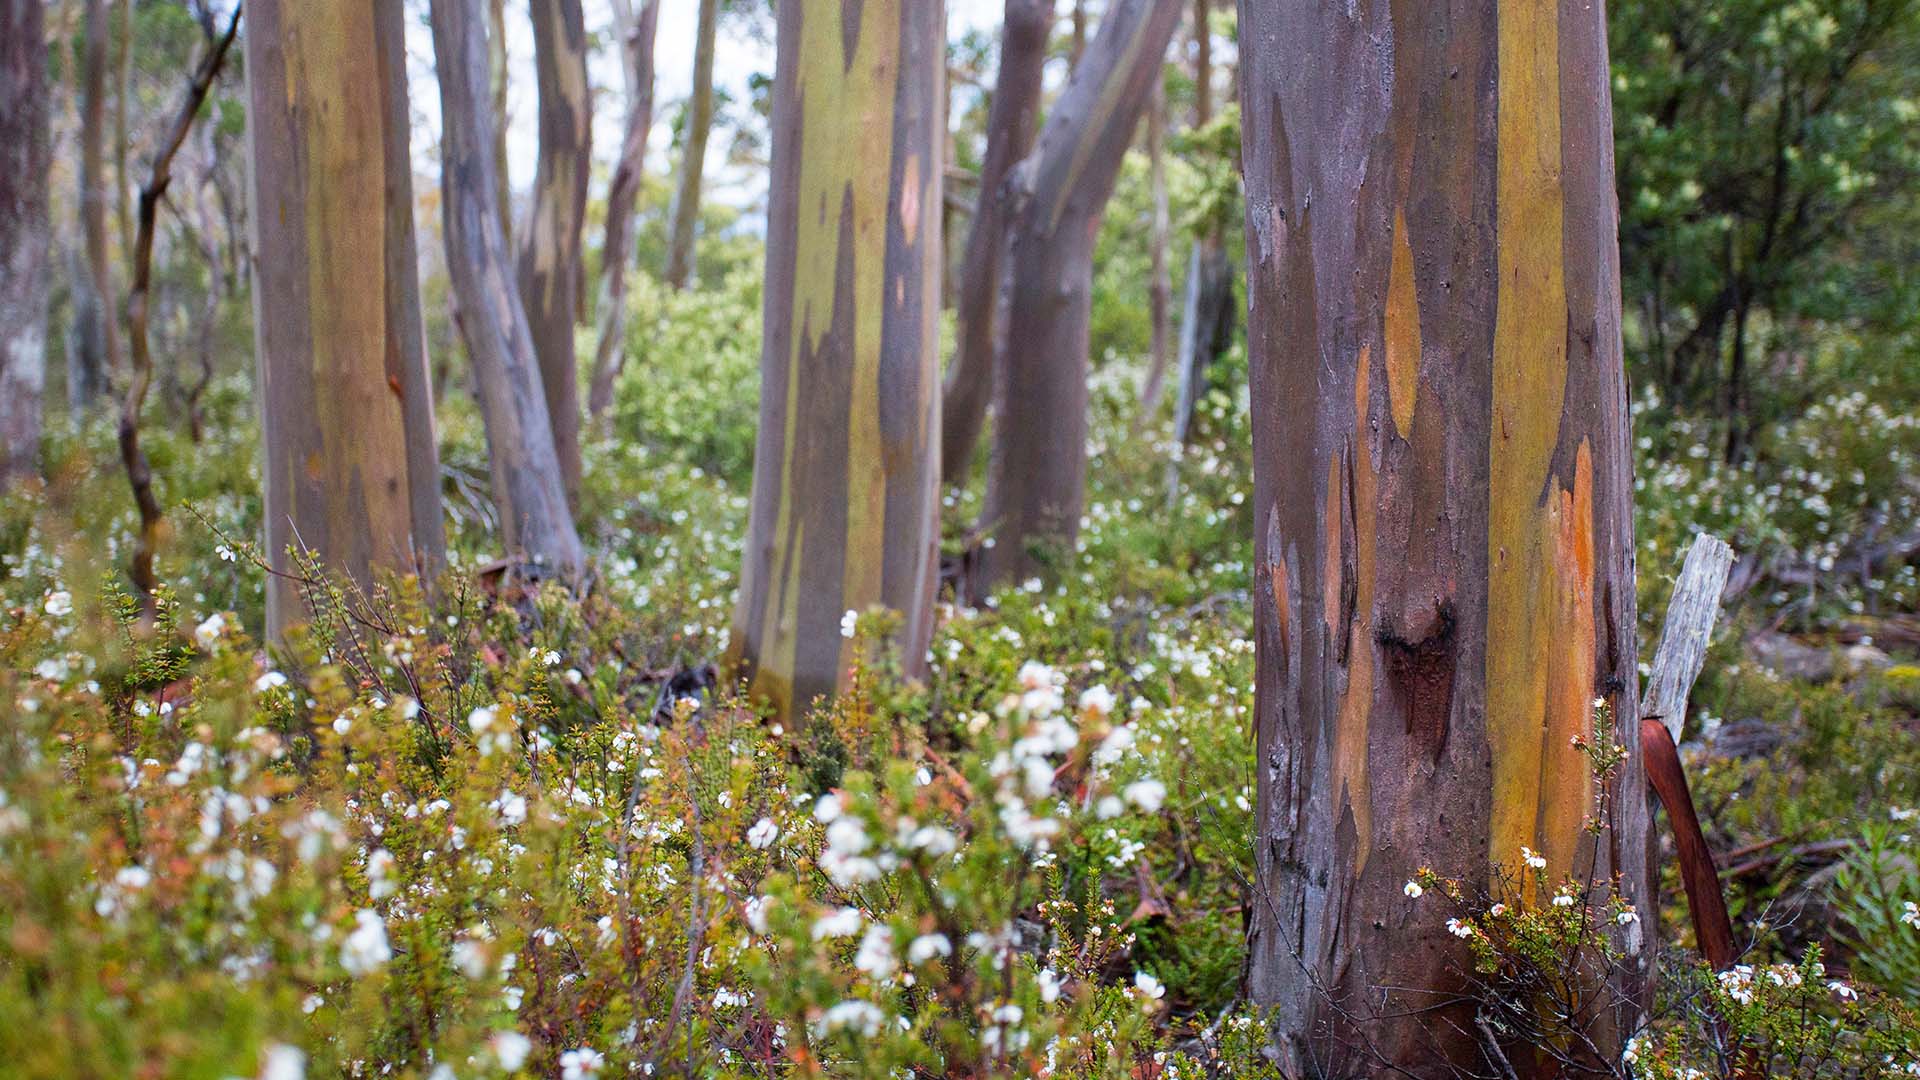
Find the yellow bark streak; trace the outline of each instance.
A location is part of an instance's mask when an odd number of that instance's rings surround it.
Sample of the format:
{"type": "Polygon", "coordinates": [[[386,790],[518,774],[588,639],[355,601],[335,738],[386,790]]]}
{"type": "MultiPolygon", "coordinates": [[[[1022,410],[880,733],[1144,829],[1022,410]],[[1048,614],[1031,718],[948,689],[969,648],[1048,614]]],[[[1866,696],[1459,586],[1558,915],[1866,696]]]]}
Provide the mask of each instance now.
{"type": "Polygon", "coordinates": [[[1403,440],[1410,436],[1417,397],[1418,375],[1422,343],[1412,251],[1404,208],[1396,210],[1392,242],[1392,252],[1385,322],[1385,351],[1387,384],[1392,415],[1396,431],[1403,440]]]}
{"type": "MultiPolygon", "coordinates": [[[[336,548],[363,518],[375,563],[402,566],[411,544],[404,425],[399,401],[388,385],[385,367],[386,315],[383,211],[384,203],[383,110],[372,7],[349,3],[320,3],[284,10],[286,76],[307,157],[304,230],[306,235],[312,392],[329,531],[336,548]]],[[[329,559],[353,559],[355,551],[325,551],[329,559]]]]}
{"type": "Polygon", "coordinates": [[[1575,574],[1591,579],[1563,550],[1562,533],[1568,527],[1591,540],[1591,508],[1565,502],[1549,471],[1560,431],[1567,368],[1557,7],[1554,0],[1511,0],[1500,5],[1496,204],[1498,289],[1493,361],[1490,447],[1489,584],[1486,663],[1487,731],[1492,760],[1492,860],[1512,865],[1524,844],[1549,855],[1549,874],[1568,873],[1577,837],[1565,821],[1585,811],[1584,763],[1574,775],[1556,747],[1576,722],[1584,724],[1586,700],[1570,700],[1555,673],[1584,648],[1591,668],[1592,623],[1575,627],[1578,603],[1562,594],[1575,574]],[[1577,703],[1579,720],[1565,711],[1577,703]],[[1585,516],[1577,526],[1563,519],[1585,516]]]}
{"type": "MultiPolygon", "coordinates": [[[[818,410],[799,408],[802,395],[813,398],[820,379],[805,369],[805,360],[851,364],[847,424],[843,609],[862,610],[881,598],[886,466],[881,450],[878,380],[885,300],[885,270],[900,13],[898,3],[864,3],[853,56],[846,55],[839,2],[812,0],[804,8],[793,91],[801,109],[796,185],[798,214],[791,319],[793,347],[787,363],[787,404],[776,537],[786,537],[794,514],[797,425],[818,410]],[[834,318],[843,232],[851,247],[851,356],[815,355],[834,318]]],[[[791,694],[801,599],[796,581],[769,583],[785,603],[769,602],[761,632],[756,692],[788,688],[776,704],[789,716],[797,703],[783,699],[791,694]]],[[[797,574],[808,556],[796,531],[793,551],[776,557],[774,574],[797,574]]]]}
{"type": "Polygon", "coordinates": [[[1353,872],[1356,877],[1365,867],[1372,848],[1370,786],[1367,769],[1368,741],[1375,683],[1375,644],[1368,630],[1374,601],[1377,476],[1367,435],[1370,383],[1370,350],[1363,347],[1360,355],[1355,388],[1355,436],[1351,461],[1353,502],[1353,542],[1356,554],[1356,595],[1352,618],[1335,632],[1347,635],[1348,679],[1341,695],[1334,762],[1335,783],[1355,821],[1356,843],[1353,872]]]}

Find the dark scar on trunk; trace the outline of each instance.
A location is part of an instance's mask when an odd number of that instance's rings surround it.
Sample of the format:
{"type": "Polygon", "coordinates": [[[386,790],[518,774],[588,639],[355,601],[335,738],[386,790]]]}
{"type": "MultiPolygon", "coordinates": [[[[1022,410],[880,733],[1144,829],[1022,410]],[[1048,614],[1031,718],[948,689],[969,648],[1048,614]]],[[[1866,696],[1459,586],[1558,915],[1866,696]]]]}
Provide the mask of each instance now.
{"type": "Polygon", "coordinates": [[[1449,731],[1458,646],[1454,608],[1450,600],[1442,599],[1435,604],[1432,618],[1416,630],[1400,633],[1383,627],[1376,635],[1389,680],[1405,704],[1408,735],[1414,746],[1430,759],[1436,758],[1444,747],[1449,731]]]}

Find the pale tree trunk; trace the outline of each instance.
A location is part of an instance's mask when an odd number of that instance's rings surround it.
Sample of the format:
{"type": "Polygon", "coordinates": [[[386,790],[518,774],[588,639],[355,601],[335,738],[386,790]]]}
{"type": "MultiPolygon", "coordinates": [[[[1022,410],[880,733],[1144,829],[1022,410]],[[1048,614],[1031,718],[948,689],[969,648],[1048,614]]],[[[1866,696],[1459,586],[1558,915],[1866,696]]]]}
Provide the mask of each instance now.
{"type": "Polygon", "coordinates": [[[945,55],[941,5],[910,0],[783,0],[779,2],[760,417],[748,539],[731,640],[732,661],[751,673],[751,687],[791,723],[816,696],[833,693],[847,671],[852,643],[839,632],[843,613],[879,605],[900,613],[894,648],[908,677],[924,673],[937,568],[939,222],[943,185],[939,137],[945,55]]]}
{"type": "Polygon", "coordinates": [[[570,580],[584,568],[584,553],[569,510],[530,331],[514,284],[500,219],[493,153],[495,123],[487,91],[489,70],[482,0],[432,0],[430,8],[442,112],[443,223],[450,277],[460,309],[460,328],[470,353],[489,447],[490,470],[506,545],[529,575],[557,574],[570,580]]]}
{"type": "Polygon", "coordinates": [[[704,164],[714,111],[714,74],[719,0],[700,0],[691,93],[683,136],[681,165],[671,210],[665,276],[666,283],[674,289],[684,289],[692,276],[695,260],[695,234],[700,212],[704,164]]]}
{"type": "Polygon", "coordinates": [[[114,118],[116,200],[117,222],[121,236],[121,249],[123,254],[131,252],[134,241],[134,222],[130,194],[133,181],[128,164],[130,150],[128,122],[132,81],[132,47],[134,0],[121,0],[119,28],[115,43],[116,80],[114,118]]]}
{"type": "Polygon", "coordinates": [[[489,88],[495,121],[493,147],[498,214],[502,236],[511,249],[514,233],[512,217],[513,207],[507,141],[510,75],[506,41],[505,0],[487,0],[487,39],[489,70],[489,88]]]}
{"type": "Polygon", "coordinates": [[[38,472],[47,354],[50,237],[48,175],[51,168],[47,52],[45,43],[43,0],[0,0],[0,100],[9,103],[0,113],[0,492],[38,472]]]}
{"type": "MultiPolygon", "coordinates": [[[[306,549],[365,587],[379,570],[430,570],[444,550],[437,463],[416,276],[402,20],[400,5],[371,5],[349,0],[248,0],[245,45],[255,278],[254,305],[261,420],[265,445],[265,526],[268,557],[277,569],[290,570],[289,546],[306,549]]],[[[303,615],[299,586],[277,576],[268,587],[268,636],[275,637],[303,615]]]]}
{"type": "Polygon", "coordinates": [[[1136,429],[1150,420],[1159,407],[1169,362],[1171,282],[1168,255],[1170,215],[1165,166],[1165,143],[1167,120],[1167,105],[1163,81],[1155,87],[1147,118],[1147,151],[1149,159],[1151,202],[1151,218],[1149,230],[1150,275],[1149,280],[1149,310],[1151,330],[1150,365],[1142,393],[1136,429]]]}
{"type": "Polygon", "coordinates": [[[539,362],[552,436],[570,503],[577,498],[581,467],[579,433],[578,368],[574,345],[574,329],[582,271],[582,235],[591,158],[590,104],[586,71],[586,37],[580,0],[534,0],[532,7],[539,109],[539,153],[531,213],[523,231],[517,265],[518,287],[539,362]]]}
{"type": "Polygon", "coordinates": [[[646,145],[653,121],[654,87],[654,50],[660,0],[642,0],[637,15],[630,0],[614,0],[627,98],[626,126],[620,155],[608,189],[605,234],[602,251],[603,289],[599,310],[599,330],[589,394],[589,416],[596,430],[603,425],[612,403],[614,386],[622,365],[626,324],[626,279],[632,255],[636,202],[644,175],[646,145]]]}
{"type": "Polygon", "coordinates": [[[1255,495],[1258,798],[1248,993],[1272,1012],[1278,1065],[1286,1075],[1556,1075],[1534,1033],[1516,1032],[1501,1067],[1466,992],[1475,953],[1443,924],[1456,911],[1442,898],[1409,899],[1402,887],[1424,866],[1481,894],[1529,848],[1545,857],[1548,876],[1587,884],[1625,959],[1609,971],[1579,959],[1570,1009],[1593,1042],[1559,1044],[1581,1066],[1610,1069],[1644,999],[1654,909],[1637,702],[1629,421],[1622,366],[1608,72],[1602,7],[1583,1],[1374,5],[1351,17],[1335,4],[1241,2],[1255,495]],[[1602,785],[1573,740],[1602,737],[1628,748],[1626,764],[1602,785]],[[1604,904],[1613,881],[1643,919],[1615,927],[1604,904]],[[1583,827],[1606,795],[1612,822],[1598,838],[1583,827]],[[1595,698],[1609,706],[1613,730],[1595,732],[1595,698]]]}
{"type": "MultiPolygon", "coordinates": [[[[1180,381],[1176,404],[1174,431],[1177,442],[1185,443],[1191,438],[1194,414],[1213,365],[1230,345],[1236,321],[1233,266],[1227,254],[1221,228],[1216,224],[1195,240],[1190,257],[1183,302],[1178,367],[1180,381]]],[[[1195,68],[1194,128],[1203,129],[1213,120],[1212,88],[1213,74],[1210,20],[1211,0],[1194,0],[1195,68]]]]}
{"type": "Polygon", "coordinates": [[[1041,569],[1047,549],[1071,551],[1078,532],[1086,474],[1085,441],[1088,419],[1088,344],[1093,249],[1105,207],[1180,18],[1179,0],[1114,0],[1048,119],[1031,157],[1019,170],[1020,203],[1011,239],[1011,302],[996,395],[998,410],[981,531],[985,537],[975,591],[1041,569]]]}
{"type": "Polygon", "coordinates": [[[74,325],[68,355],[68,397],[76,414],[88,408],[107,389],[108,373],[119,369],[119,341],[110,266],[105,167],[103,141],[106,135],[105,88],[110,33],[107,0],[85,0],[85,31],[81,66],[80,167],[79,183],[83,256],[74,286],[74,325]]]}
{"type": "Polygon", "coordinates": [[[1031,149],[1037,123],[1047,45],[1054,19],[1054,0],[1006,0],[996,83],[989,110],[986,151],[981,167],[977,201],[961,269],[957,304],[958,344],[942,390],[942,473],[945,484],[964,483],[993,392],[1000,336],[1000,296],[1012,209],[1006,181],[1013,168],[1031,149]]]}

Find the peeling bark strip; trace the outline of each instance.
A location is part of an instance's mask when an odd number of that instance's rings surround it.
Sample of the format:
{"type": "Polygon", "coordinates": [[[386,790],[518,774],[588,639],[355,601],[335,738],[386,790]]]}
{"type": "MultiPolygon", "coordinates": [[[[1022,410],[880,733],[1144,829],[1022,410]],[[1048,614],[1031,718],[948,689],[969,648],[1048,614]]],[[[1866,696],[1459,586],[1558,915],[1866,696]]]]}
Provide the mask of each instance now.
{"type": "Polygon", "coordinates": [[[751,671],[753,691],[770,700],[783,718],[798,719],[813,697],[834,691],[850,657],[839,627],[843,612],[881,605],[902,613],[899,658],[909,675],[922,671],[931,629],[937,546],[939,226],[942,188],[939,147],[944,50],[941,5],[908,0],[780,0],[760,420],[747,550],[732,636],[732,662],[751,671]]]}
{"type": "Polygon", "coordinates": [[[496,123],[487,94],[489,67],[482,0],[432,0],[430,7],[443,122],[443,212],[449,270],[461,313],[461,328],[473,365],[489,450],[490,469],[508,551],[527,559],[533,572],[571,576],[582,568],[585,556],[570,515],[529,327],[510,275],[505,237],[501,229],[492,151],[496,123]]]}
{"type": "Polygon", "coordinates": [[[580,414],[574,332],[582,274],[582,234],[591,161],[590,112],[586,64],[586,37],[580,0],[536,0],[531,4],[539,107],[539,149],[531,215],[526,222],[517,264],[517,282],[538,361],[553,440],[570,502],[577,497],[581,467],[579,440],[580,414]]]}
{"type": "Polygon", "coordinates": [[[48,126],[48,75],[42,0],[0,0],[0,100],[10,103],[0,111],[0,494],[14,481],[38,474],[47,356],[50,232],[48,186],[52,150],[48,126]]]}
{"type": "Polygon", "coordinates": [[[1004,261],[1015,200],[1006,183],[1013,168],[1031,150],[1038,116],[1047,44],[1054,18],[1054,0],[1006,0],[996,81],[987,123],[987,145],[980,172],[979,196],[964,255],[957,299],[958,340],[942,393],[942,480],[950,485],[965,482],[994,388],[1000,339],[999,313],[1004,261]]]}
{"type": "MultiPolygon", "coordinates": [[[[266,544],[272,565],[285,569],[289,545],[302,544],[364,585],[375,567],[412,569],[420,557],[435,558],[443,545],[411,227],[411,174],[400,11],[396,7],[339,0],[249,0],[246,48],[256,281],[254,303],[265,462],[266,544]]],[[[304,616],[297,585],[276,578],[268,592],[269,637],[304,616]]]]}
{"type": "MultiPolygon", "coordinates": [[[[1441,1075],[1494,1068],[1460,993],[1471,955],[1444,927],[1444,905],[1409,901],[1401,887],[1422,865],[1482,888],[1526,846],[1547,855],[1550,875],[1618,882],[1628,901],[1650,911],[1646,807],[1636,706],[1628,420],[1619,340],[1617,251],[1603,14],[1584,0],[1377,0],[1354,7],[1301,0],[1241,0],[1241,17],[1258,567],[1259,900],[1251,933],[1249,992],[1275,1011],[1276,1048],[1289,1075],[1441,1075]],[[1615,828],[1598,848],[1582,826],[1599,796],[1573,737],[1590,735],[1596,697],[1612,703],[1618,740],[1634,753],[1616,779],[1615,828]]],[[[1648,942],[1622,936],[1639,961],[1614,976],[1618,999],[1592,1002],[1591,1029],[1601,1053],[1615,1054],[1644,990],[1648,942]]],[[[1532,1048],[1507,1046],[1513,1062],[1531,1061],[1532,1048]]]]}
{"type": "Polygon", "coordinates": [[[997,417],[981,531],[993,541],[981,558],[981,588],[1032,572],[1040,566],[1039,547],[1073,545],[1084,500],[1089,318],[1093,251],[1103,213],[1181,15],[1181,0],[1114,0],[1063,93],[1051,110],[1032,155],[1018,168],[1019,200],[1011,238],[1011,303],[997,376],[997,417]]]}

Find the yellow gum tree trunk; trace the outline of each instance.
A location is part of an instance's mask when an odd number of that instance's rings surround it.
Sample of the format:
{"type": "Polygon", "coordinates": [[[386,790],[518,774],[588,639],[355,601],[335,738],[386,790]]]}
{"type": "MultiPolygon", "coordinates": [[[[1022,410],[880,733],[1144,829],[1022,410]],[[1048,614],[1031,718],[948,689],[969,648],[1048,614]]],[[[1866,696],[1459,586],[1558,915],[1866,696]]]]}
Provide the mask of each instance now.
{"type": "Polygon", "coordinates": [[[760,418],[747,549],[732,634],[732,658],[783,717],[797,718],[815,697],[833,692],[845,672],[851,644],[840,632],[843,613],[879,605],[901,613],[897,651],[909,675],[924,670],[936,571],[938,418],[937,319],[940,300],[941,114],[945,56],[942,4],[918,0],[783,0],[779,3],[760,418]]]}
{"type": "MultiPolygon", "coordinates": [[[[265,523],[267,552],[275,568],[288,569],[287,548],[298,543],[364,585],[377,567],[404,570],[437,564],[444,548],[438,470],[416,271],[402,18],[399,6],[348,0],[249,0],[246,51],[257,367],[265,454],[265,523]]],[[[268,592],[269,635],[306,616],[297,585],[276,577],[268,592]]]]}
{"type": "MultiPolygon", "coordinates": [[[[1249,992],[1272,1009],[1282,1069],[1291,1074],[1439,1076],[1496,1069],[1463,991],[1473,954],[1443,923],[1458,912],[1440,898],[1409,899],[1403,886],[1423,866],[1480,890],[1521,864],[1523,846],[1546,857],[1549,878],[1616,885],[1641,912],[1651,912],[1646,803],[1638,745],[1629,425],[1620,342],[1616,220],[1604,10],[1589,0],[1378,0],[1353,8],[1311,0],[1241,0],[1240,14],[1254,431],[1259,795],[1249,992]],[[1599,735],[1634,749],[1614,778],[1613,829],[1597,839],[1582,827],[1603,795],[1574,739],[1599,735]],[[1615,731],[1595,732],[1595,698],[1610,705],[1615,731]]],[[[1641,926],[1607,924],[1626,956],[1576,1008],[1594,1041],[1561,1052],[1615,1061],[1643,998],[1650,949],[1641,926]]],[[[1539,1064],[1537,1047],[1506,1047],[1516,1065],[1539,1064]]]]}
{"type": "Polygon", "coordinates": [[[517,264],[517,282],[538,359],[552,436],[570,503],[577,499],[581,467],[579,438],[580,412],[574,330],[582,281],[582,240],[591,157],[591,112],[586,61],[586,33],[580,0],[534,0],[531,6],[538,96],[538,155],[532,209],[525,226],[517,264]]]}

